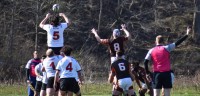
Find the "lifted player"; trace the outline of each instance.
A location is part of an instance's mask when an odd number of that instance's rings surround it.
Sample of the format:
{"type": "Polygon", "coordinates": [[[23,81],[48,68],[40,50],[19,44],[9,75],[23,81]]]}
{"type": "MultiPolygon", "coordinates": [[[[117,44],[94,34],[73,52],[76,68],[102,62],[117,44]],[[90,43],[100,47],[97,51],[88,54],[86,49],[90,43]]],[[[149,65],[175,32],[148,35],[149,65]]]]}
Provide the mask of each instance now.
{"type": "Polygon", "coordinates": [[[57,15],[53,16],[52,16],[49,12],[46,16],[41,22],[39,26],[43,29],[47,31],[47,42],[48,48],[53,50],[56,55],[59,55],[60,53],[60,49],[63,47],[64,43],[63,33],[65,29],[66,28],[67,28],[69,21],[65,14],[63,13],[59,13],[59,15],[58,17],[57,15]],[[53,20],[52,19],[51,24],[46,24],[46,22],[51,16],[53,20]],[[60,16],[64,18],[65,22],[66,23],[60,23],[60,18],[59,16],[60,16]]]}
{"type": "Polygon", "coordinates": [[[95,37],[99,43],[109,46],[110,53],[111,59],[111,65],[116,59],[116,52],[118,51],[122,52],[123,56],[121,57],[125,59],[124,52],[124,42],[128,40],[130,38],[130,34],[129,33],[126,29],[126,28],[125,24],[123,24],[121,25],[122,29],[121,30],[123,30],[125,32],[126,36],[121,36],[121,34],[119,29],[115,29],[113,30],[112,39],[101,39],[97,33],[97,32],[94,28],[91,30],[92,32],[95,36],[95,37]]]}

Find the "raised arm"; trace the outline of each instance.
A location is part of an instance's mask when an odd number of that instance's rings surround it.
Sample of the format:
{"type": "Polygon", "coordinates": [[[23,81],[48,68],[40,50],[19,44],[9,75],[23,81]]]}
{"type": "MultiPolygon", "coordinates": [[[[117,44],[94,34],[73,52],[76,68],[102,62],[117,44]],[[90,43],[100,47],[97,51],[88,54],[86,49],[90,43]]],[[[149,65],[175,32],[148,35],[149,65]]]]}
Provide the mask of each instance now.
{"type": "Polygon", "coordinates": [[[59,13],[59,16],[63,17],[66,23],[69,23],[69,19],[67,17],[64,13],[59,13]]]}
{"type": "Polygon", "coordinates": [[[123,24],[121,25],[122,29],[120,30],[123,30],[125,32],[126,36],[126,37],[130,38],[130,34],[127,30],[125,24],[123,24]]]}
{"type": "Polygon", "coordinates": [[[49,12],[44,19],[40,22],[39,27],[42,28],[43,28],[43,27],[45,24],[48,18],[50,18],[51,14],[49,12]]]}
{"type": "Polygon", "coordinates": [[[97,39],[98,42],[101,42],[101,39],[97,33],[97,32],[94,28],[91,30],[93,34],[94,34],[96,39],[97,39]]]}
{"type": "Polygon", "coordinates": [[[186,35],[175,42],[175,46],[177,46],[183,42],[188,36],[191,30],[191,28],[189,27],[187,27],[186,35]]]}

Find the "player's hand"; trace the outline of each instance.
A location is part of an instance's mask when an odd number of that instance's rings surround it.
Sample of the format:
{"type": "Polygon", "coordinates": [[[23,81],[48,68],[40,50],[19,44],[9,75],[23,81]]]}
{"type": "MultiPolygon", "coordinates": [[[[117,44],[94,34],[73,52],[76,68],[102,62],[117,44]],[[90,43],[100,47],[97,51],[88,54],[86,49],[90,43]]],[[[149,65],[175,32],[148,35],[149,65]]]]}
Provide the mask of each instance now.
{"type": "Polygon", "coordinates": [[[63,13],[59,13],[59,16],[64,16],[66,14],[63,13]]]}
{"type": "Polygon", "coordinates": [[[189,33],[190,33],[192,29],[191,26],[188,26],[187,29],[187,33],[185,34],[189,35],[189,33]]]}
{"type": "Polygon", "coordinates": [[[31,84],[30,80],[27,80],[27,83],[30,84],[31,84]]]}
{"type": "Polygon", "coordinates": [[[91,31],[94,35],[95,34],[97,33],[94,27],[91,31]]]}
{"type": "Polygon", "coordinates": [[[39,76],[40,79],[44,78],[42,77],[44,76],[39,76]]]}
{"type": "Polygon", "coordinates": [[[47,13],[46,18],[52,17],[51,16],[51,14],[49,13],[47,13]]]}
{"type": "Polygon", "coordinates": [[[151,76],[149,75],[151,74],[147,74],[146,77],[149,82],[153,81],[152,80],[151,76]]]}
{"type": "Polygon", "coordinates": [[[125,24],[121,24],[122,29],[120,30],[125,30],[126,29],[126,25],[125,24]]]}

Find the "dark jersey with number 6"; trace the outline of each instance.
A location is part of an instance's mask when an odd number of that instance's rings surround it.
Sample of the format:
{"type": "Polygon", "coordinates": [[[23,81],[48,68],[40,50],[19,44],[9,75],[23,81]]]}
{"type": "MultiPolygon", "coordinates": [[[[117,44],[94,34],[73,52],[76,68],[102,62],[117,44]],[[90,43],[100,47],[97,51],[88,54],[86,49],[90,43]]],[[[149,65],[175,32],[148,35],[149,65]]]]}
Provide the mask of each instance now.
{"type": "Polygon", "coordinates": [[[118,60],[113,63],[112,63],[111,67],[111,71],[116,74],[117,79],[120,79],[130,77],[129,70],[129,64],[131,64],[127,61],[123,59],[118,59],[118,60]]]}
{"type": "Polygon", "coordinates": [[[116,56],[116,52],[119,51],[123,52],[124,54],[124,47],[123,49],[124,44],[124,40],[125,41],[129,39],[126,37],[119,37],[117,38],[112,40],[106,39],[101,39],[101,43],[107,45],[109,45],[110,53],[111,56],[116,56]]]}

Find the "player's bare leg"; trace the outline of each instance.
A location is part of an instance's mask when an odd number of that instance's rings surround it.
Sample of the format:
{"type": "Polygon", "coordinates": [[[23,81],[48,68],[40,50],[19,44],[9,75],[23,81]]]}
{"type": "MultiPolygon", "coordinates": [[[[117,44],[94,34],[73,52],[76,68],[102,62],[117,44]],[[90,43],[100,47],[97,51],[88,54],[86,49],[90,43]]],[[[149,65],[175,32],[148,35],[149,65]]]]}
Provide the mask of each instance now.
{"type": "Polygon", "coordinates": [[[164,88],[164,95],[162,96],[170,96],[170,93],[171,89],[169,88],[164,88]]]}
{"type": "Polygon", "coordinates": [[[160,96],[160,93],[161,89],[153,89],[154,96],[160,96]]]}
{"type": "Polygon", "coordinates": [[[46,96],[46,91],[45,90],[41,90],[40,92],[40,96],[46,96]]]}
{"type": "MultiPolygon", "coordinates": [[[[67,96],[73,96],[73,92],[68,91],[67,94],[67,96]]],[[[64,95],[63,94],[63,96],[64,96],[64,95]]]]}
{"type": "Polygon", "coordinates": [[[52,88],[47,88],[46,91],[47,96],[53,96],[55,94],[55,90],[52,88]]]}
{"type": "MultiPolygon", "coordinates": [[[[60,89],[59,94],[59,96],[65,96],[66,95],[66,91],[61,91],[60,89]]],[[[67,96],[69,96],[68,94],[67,96]]]]}

